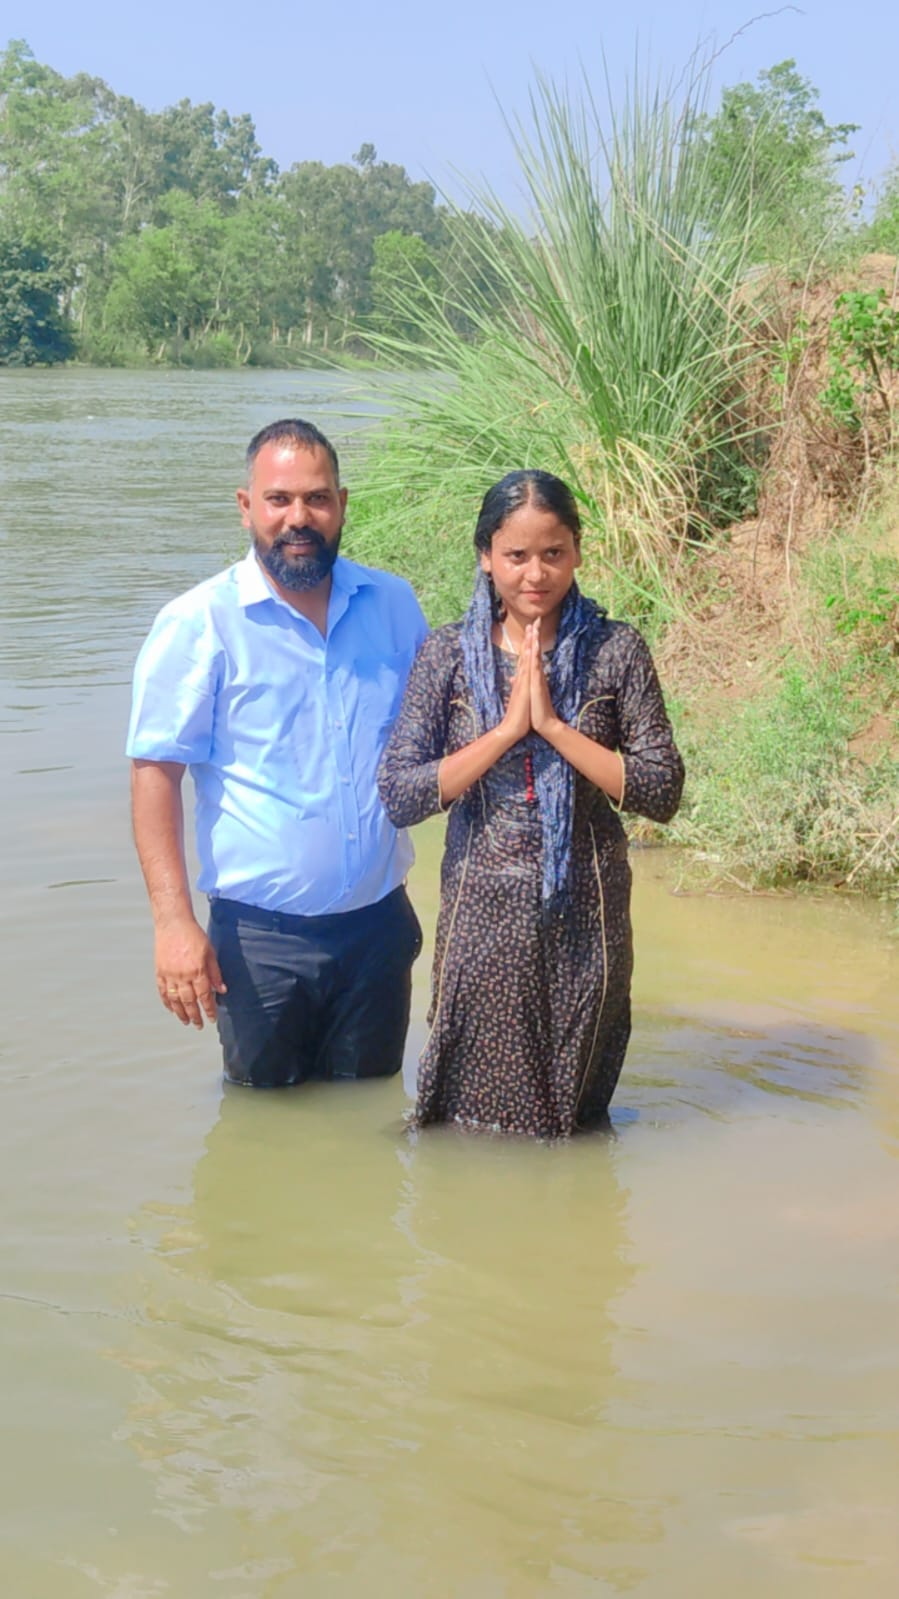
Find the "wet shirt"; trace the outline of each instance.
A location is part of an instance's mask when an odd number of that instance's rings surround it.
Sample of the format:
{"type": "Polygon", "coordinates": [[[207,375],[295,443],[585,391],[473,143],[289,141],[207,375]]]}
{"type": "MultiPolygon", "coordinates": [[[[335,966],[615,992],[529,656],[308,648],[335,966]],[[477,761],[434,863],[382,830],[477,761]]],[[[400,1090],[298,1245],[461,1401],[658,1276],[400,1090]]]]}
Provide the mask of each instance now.
{"type": "Polygon", "coordinates": [[[163,607],[137,659],[127,753],[133,758],[180,763],[190,767],[196,790],[196,842],[200,866],[197,887],[206,893],[292,914],[313,915],[352,910],[376,902],[401,884],[414,856],[408,838],[388,821],[377,792],[376,772],[416,651],[428,628],[410,585],[398,577],[339,558],[333,567],[326,636],[271,589],[252,551],[244,559],[163,607]]]}

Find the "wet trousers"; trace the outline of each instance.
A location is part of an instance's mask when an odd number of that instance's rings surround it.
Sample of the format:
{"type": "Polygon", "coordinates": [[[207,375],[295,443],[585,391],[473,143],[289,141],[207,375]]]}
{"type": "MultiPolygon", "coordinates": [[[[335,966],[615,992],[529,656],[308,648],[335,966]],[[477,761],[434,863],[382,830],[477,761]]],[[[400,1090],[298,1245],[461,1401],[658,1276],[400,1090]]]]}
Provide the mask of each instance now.
{"type": "Polygon", "coordinates": [[[255,1087],[281,1087],[312,1080],[388,1076],[400,1072],[410,1009],[411,967],[421,948],[421,928],[404,888],[400,887],[374,905],[338,914],[304,917],[269,911],[219,898],[210,901],[209,935],[228,992],[218,998],[217,1019],[226,1079],[255,1087]]]}

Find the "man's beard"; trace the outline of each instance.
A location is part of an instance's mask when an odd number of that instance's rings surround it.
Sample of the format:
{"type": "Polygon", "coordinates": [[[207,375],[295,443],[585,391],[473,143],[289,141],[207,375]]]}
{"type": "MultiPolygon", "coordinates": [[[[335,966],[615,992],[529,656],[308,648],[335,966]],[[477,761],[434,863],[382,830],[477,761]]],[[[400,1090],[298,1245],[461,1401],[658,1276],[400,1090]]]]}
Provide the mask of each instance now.
{"type": "Polygon", "coordinates": [[[331,543],[327,542],[317,530],[302,526],[276,538],[270,548],[264,549],[254,534],[253,544],[257,558],[274,580],[287,591],[300,592],[315,588],[328,576],[337,557],[342,529],[331,543]],[[300,543],[312,543],[315,547],[315,553],[302,557],[288,554],[290,547],[300,543]]]}

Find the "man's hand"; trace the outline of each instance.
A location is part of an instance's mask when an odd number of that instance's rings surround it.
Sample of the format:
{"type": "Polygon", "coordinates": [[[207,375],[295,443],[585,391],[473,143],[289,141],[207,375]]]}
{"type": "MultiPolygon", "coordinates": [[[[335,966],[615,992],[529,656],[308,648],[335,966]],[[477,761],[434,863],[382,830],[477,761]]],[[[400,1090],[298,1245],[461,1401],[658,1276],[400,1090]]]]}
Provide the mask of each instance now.
{"type": "Polygon", "coordinates": [[[203,1012],[210,1021],[215,1021],[216,1011],[215,995],[226,992],[219,965],[207,936],[194,917],[157,927],[155,945],[156,977],[158,989],[163,1005],[185,1025],[191,1023],[198,1028],[203,1028],[203,1012]]]}

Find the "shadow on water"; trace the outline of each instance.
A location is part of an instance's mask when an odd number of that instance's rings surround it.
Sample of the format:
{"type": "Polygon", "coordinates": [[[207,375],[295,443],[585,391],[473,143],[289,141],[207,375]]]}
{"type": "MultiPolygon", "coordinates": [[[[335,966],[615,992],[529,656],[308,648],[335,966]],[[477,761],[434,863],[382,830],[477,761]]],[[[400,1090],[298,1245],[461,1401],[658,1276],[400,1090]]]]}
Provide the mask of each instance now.
{"type": "MultiPolygon", "coordinates": [[[[869,1091],[879,1057],[875,1043],[866,1035],[845,1029],[826,1029],[804,1021],[787,1020],[764,1027],[741,1027],[726,1019],[677,1017],[669,1013],[642,1014],[637,1020],[629,1061],[611,1111],[613,1123],[619,1127],[640,1115],[667,1126],[696,1116],[731,1119],[737,1116],[770,1114],[771,1095],[801,1106],[831,1107],[858,1106],[869,1091]]],[[[784,1104],[778,1112],[790,1116],[791,1104],[784,1104]]]]}

